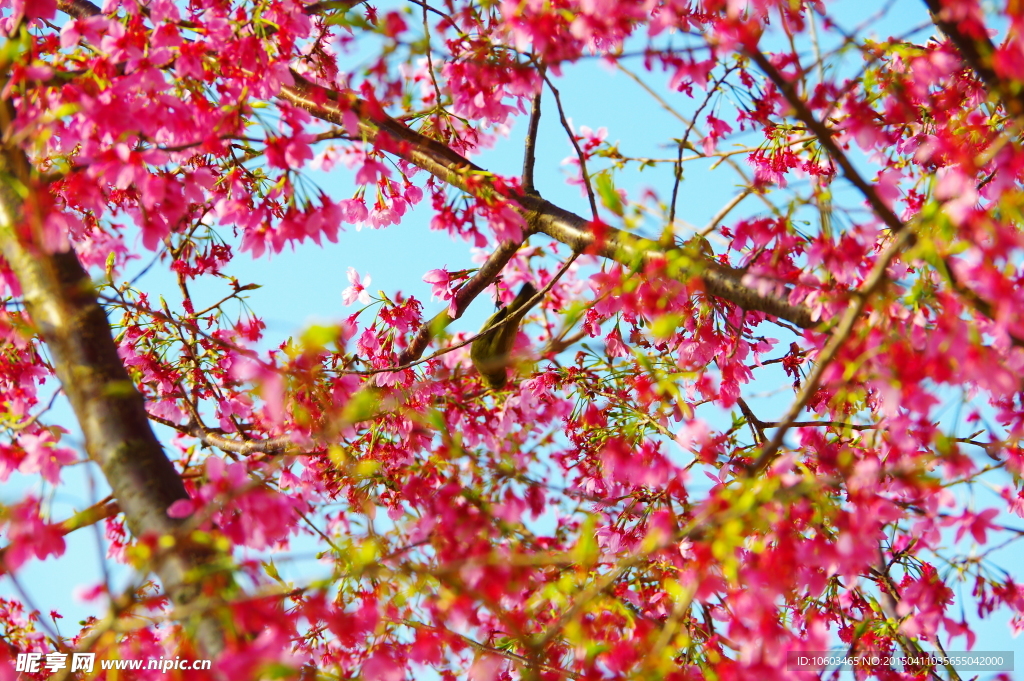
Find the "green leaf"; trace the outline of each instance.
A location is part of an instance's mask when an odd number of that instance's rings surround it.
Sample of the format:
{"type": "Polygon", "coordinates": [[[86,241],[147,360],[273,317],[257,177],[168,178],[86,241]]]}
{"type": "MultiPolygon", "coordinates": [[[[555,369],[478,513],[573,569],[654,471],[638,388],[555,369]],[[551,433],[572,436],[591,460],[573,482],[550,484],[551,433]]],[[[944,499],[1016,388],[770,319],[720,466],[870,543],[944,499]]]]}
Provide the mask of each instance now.
{"type": "Polygon", "coordinates": [[[596,518],[593,516],[587,516],[580,529],[580,535],[579,540],[573,549],[572,554],[574,561],[583,566],[591,566],[596,564],[599,553],[599,549],[596,537],[596,518]]]}
{"type": "Polygon", "coordinates": [[[331,326],[313,325],[304,331],[302,337],[302,342],[306,349],[316,351],[322,350],[328,345],[334,342],[338,338],[339,330],[337,326],[331,326]]]}
{"type": "Polygon", "coordinates": [[[357,391],[345,406],[342,417],[346,423],[353,424],[368,420],[376,416],[380,409],[380,395],[378,390],[369,389],[357,391]]]}
{"type": "Polygon", "coordinates": [[[621,217],[624,214],[623,205],[617,191],[615,190],[614,183],[610,175],[605,172],[596,176],[595,181],[597,191],[603,205],[615,214],[621,217]]]}

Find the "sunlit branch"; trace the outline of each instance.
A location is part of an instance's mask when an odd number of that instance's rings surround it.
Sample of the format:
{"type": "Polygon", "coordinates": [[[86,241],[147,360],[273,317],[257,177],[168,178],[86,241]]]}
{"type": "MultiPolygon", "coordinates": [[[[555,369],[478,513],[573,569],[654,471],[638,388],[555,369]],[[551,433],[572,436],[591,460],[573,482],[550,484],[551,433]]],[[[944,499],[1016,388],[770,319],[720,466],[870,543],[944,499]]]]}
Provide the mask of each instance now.
{"type": "Polygon", "coordinates": [[[698,236],[706,236],[713,232],[727,215],[746,198],[753,193],[753,189],[747,188],[740,192],[716,213],[704,228],[698,232],[698,236]]]}
{"type": "MultiPolygon", "coordinates": [[[[465,191],[469,190],[468,178],[472,175],[486,175],[485,171],[441,143],[419,134],[380,112],[371,112],[368,106],[353,95],[333,92],[314,84],[294,73],[296,85],[282,89],[282,97],[320,118],[342,125],[345,113],[350,110],[357,114],[363,134],[381,148],[417,165],[443,181],[465,191]]],[[[523,195],[514,199],[522,208],[529,226],[581,252],[591,252],[627,265],[662,262],[679,251],[667,249],[612,227],[603,226],[600,238],[595,234],[590,222],[537,196],[523,195]]],[[[806,330],[818,326],[811,311],[803,306],[789,303],[785,294],[775,296],[763,294],[742,281],[745,274],[709,259],[695,264],[679,276],[683,278],[695,277],[701,280],[707,292],[746,309],[758,311],[781,318],[806,330]]]]}
{"type": "MultiPolygon", "coordinates": [[[[338,92],[319,86],[292,70],[294,85],[282,87],[281,97],[322,120],[344,127],[346,112],[356,113],[361,133],[383,151],[394,154],[420,167],[444,182],[465,191],[470,191],[468,180],[472,175],[486,175],[485,171],[445,145],[416,132],[349,92],[338,92]]],[[[595,235],[590,222],[539,197],[528,195],[514,198],[522,208],[530,227],[570,246],[574,251],[591,252],[629,266],[648,261],[661,262],[673,254],[674,249],[665,249],[610,226],[604,226],[600,239],[595,235]]],[[[786,295],[765,295],[743,282],[744,273],[710,261],[699,263],[683,276],[700,278],[707,292],[744,308],[773,315],[805,329],[815,328],[817,324],[811,311],[803,306],[789,303],[786,295]]],[[[80,18],[99,14],[99,8],[86,0],[70,0],[60,3],[60,9],[80,18]]]]}

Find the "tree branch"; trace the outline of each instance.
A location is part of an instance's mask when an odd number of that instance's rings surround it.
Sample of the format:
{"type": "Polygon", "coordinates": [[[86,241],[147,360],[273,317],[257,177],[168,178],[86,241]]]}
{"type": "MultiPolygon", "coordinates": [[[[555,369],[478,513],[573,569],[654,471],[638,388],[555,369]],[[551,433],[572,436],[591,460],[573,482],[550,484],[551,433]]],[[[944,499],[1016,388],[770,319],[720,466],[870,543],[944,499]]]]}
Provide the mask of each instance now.
{"type": "MultiPolygon", "coordinates": [[[[135,538],[174,536],[181,522],[167,516],[168,506],[189,497],[180,478],[150,427],[142,396],[136,390],[117,353],[106,315],[98,304],[90,278],[73,251],[53,252],[42,236],[43,210],[36,199],[48,190],[39,184],[23,151],[6,140],[16,112],[9,101],[0,102],[0,139],[5,140],[0,151],[0,252],[20,284],[25,305],[37,333],[50,350],[55,371],[85,437],[85,447],[91,459],[99,464],[135,538]]],[[[203,597],[201,584],[196,579],[215,554],[210,549],[194,545],[154,551],[153,567],[175,607],[196,606],[203,597]]],[[[223,636],[215,618],[197,616],[193,620],[198,644],[203,653],[213,658],[224,648],[223,636]]]]}
{"type": "Polygon", "coordinates": [[[992,65],[996,49],[986,33],[983,25],[969,35],[958,22],[944,18],[947,14],[940,0],[923,0],[934,23],[954,44],[964,60],[983,82],[990,92],[995,93],[1006,109],[1012,116],[1020,120],[1024,117],[1024,92],[1012,85],[996,73],[992,65]]]}
{"type": "Polygon", "coordinates": [[[525,145],[522,175],[522,185],[524,193],[539,195],[536,189],[534,174],[536,155],[536,143],[539,130],[539,123],[541,115],[541,102],[543,93],[542,88],[533,98],[525,145]]]}
{"type": "Polygon", "coordinates": [[[764,446],[758,458],[747,470],[748,475],[756,474],[766,469],[776,458],[786,434],[819,387],[824,373],[852,332],[855,323],[867,305],[871,297],[883,287],[886,282],[886,271],[889,265],[911,238],[913,234],[911,230],[904,230],[897,234],[884,253],[880,256],[873,269],[860,289],[855,292],[840,322],[822,351],[816,356],[814,368],[806,379],[800,392],[784,418],[779,422],[771,440],[764,446]]]}
{"type": "MultiPolygon", "coordinates": [[[[416,132],[350,92],[337,92],[316,84],[292,70],[293,85],[283,87],[279,96],[322,120],[344,127],[344,115],[350,111],[357,116],[361,134],[379,148],[418,166],[447,184],[471,193],[467,180],[473,175],[486,172],[444,144],[416,132]]],[[[676,248],[664,249],[621,230],[605,226],[600,240],[594,235],[590,222],[537,196],[526,195],[516,198],[531,228],[567,245],[577,252],[588,251],[631,267],[637,264],[660,263],[682,252],[676,248]]],[[[709,258],[679,273],[682,278],[700,278],[707,293],[733,303],[747,310],[758,311],[787,321],[801,328],[810,329],[817,326],[817,321],[809,308],[789,303],[787,295],[766,295],[743,283],[745,272],[724,266],[709,258]]],[[[99,8],[87,0],[60,0],[59,9],[81,19],[99,14],[99,8]]]]}
{"type": "MultiPolygon", "coordinates": [[[[282,88],[281,97],[322,120],[342,125],[344,115],[350,111],[358,116],[360,132],[376,146],[422,168],[442,181],[464,191],[470,192],[468,180],[472,175],[486,172],[445,145],[412,130],[350,93],[339,93],[315,84],[293,71],[294,85],[282,88]]],[[[595,234],[591,222],[538,196],[524,195],[516,198],[531,228],[569,246],[575,251],[594,253],[630,267],[664,262],[684,253],[678,248],[666,249],[613,227],[603,227],[600,240],[595,234]]],[[[814,328],[818,323],[809,308],[789,303],[786,295],[765,295],[743,282],[744,272],[724,266],[709,258],[694,262],[678,274],[682,279],[700,278],[709,294],[729,301],[743,308],[778,317],[804,329],[814,328]]]]}

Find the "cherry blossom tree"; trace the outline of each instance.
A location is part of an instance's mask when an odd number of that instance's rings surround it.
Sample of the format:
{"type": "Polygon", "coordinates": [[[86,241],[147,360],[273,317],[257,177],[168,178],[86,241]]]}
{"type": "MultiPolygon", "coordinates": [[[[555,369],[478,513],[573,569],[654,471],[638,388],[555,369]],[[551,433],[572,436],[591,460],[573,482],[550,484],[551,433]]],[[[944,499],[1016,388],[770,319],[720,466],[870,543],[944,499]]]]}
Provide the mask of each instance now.
{"type": "MultiPolygon", "coordinates": [[[[853,30],[822,0],[409,0],[380,6],[343,0],[105,0],[3,0],[0,4],[0,297],[0,479],[27,475],[39,484],[0,508],[2,569],[12,581],[65,550],[65,536],[102,523],[109,562],[127,564],[139,577],[127,591],[95,585],[106,612],[68,633],[19,597],[0,599],[0,678],[76,678],[70,666],[14,671],[18,654],[94,653],[97,659],[212,659],[211,671],[138,671],[133,678],[472,679],[772,679],[825,674],[793,669],[792,654],[838,647],[852,655],[973,649],[975,620],[1007,612],[1024,629],[1024,589],[998,559],[1021,535],[1011,516],[1024,516],[1024,337],[1021,208],[1024,203],[1024,9],[1018,1],[904,0],[875,7],[853,30]],[[435,300],[373,290],[366,272],[349,271],[345,314],[270,344],[259,311],[237,306],[255,286],[229,275],[231,263],[341,241],[358,250],[356,227],[382,228],[429,213],[429,226],[477,250],[478,268],[423,272],[435,300]],[[560,95],[577,64],[597,62],[634,83],[648,108],[672,115],[661,157],[641,155],[606,130],[574,125],[560,95]],[[470,360],[477,331],[456,320],[510,303],[524,285],[535,289],[512,353],[500,359],[508,380],[485,380],[470,360]],[[52,517],[49,502],[78,463],[101,471],[111,495],[72,517],[52,517]],[[578,212],[541,180],[540,134],[563,135],[578,212]],[[500,174],[469,159],[509,142],[511,125],[525,141],[521,174],[500,174]],[[315,542],[326,576],[286,580],[277,568],[300,541],[315,542]],[[734,192],[706,218],[683,197],[696,176],[734,192]],[[168,272],[181,304],[150,294],[132,279],[134,261],[168,272]],[[869,29],[911,7],[927,20],[884,39],[869,29]],[[68,402],[85,445],[79,450],[52,406],[68,402]],[[343,196],[318,188],[320,176],[347,176],[357,189],[343,196]]],[[[957,676],[955,668],[897,671],[878,663],[857,674],[885,679],[957,676]]],[[[496,315],[493,323],[518,324],[522,315],[496,315]]]]}

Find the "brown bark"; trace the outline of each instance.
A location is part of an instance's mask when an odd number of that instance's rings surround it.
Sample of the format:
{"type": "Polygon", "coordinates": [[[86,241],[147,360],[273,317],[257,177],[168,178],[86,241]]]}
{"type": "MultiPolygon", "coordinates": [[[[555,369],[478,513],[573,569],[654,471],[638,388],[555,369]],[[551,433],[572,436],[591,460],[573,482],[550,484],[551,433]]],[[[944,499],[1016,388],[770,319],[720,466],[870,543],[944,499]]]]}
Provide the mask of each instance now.
{"type": "Polygon", "coordinates": [[[951,18],[951,12],[945,8],[955,9],[954,3],[937,0],[923,0],[934,23],[950,40],[957,49],[964,62],[974,71],[990,92],[995,94],[1006,109],[1008,113],[1019,120],[1024,117],[1024,93],[1010,81],[1001,77],[996,71],[993,64],[996,48],[985,32],[986,27],[965,25],[951,18]]]}
{"type": "MultiPolygon", "coordinates": [[[[24,206],[34,206],[32,192],[45,192],[47,188],[37,185],[27,157],[20,148],[5,142],[0,152],[0,251],[22,288],[22,297],[35,329],[49,351],[54,369],[82,430],[88,456],[100,466],[133,536],[154,538],[152,565],[173,605],[194,614],[184,620],[194,626],[197,643],[202,653],[213,658],[224,647],[221,632],[213,620],[201,617],[203,575],[213,553],[198,546],[180,547],[185,538],[175,534],[182,523],[167,516],[167,508],[177,500],[189,498],[181,479],[152,430],[143,402],[119,357],[105,313],[97,301],[90,278],[73,251],[51,252],[42,246],[40,216],[30,209],[23,215],[24,206]]],[[[8,102],[0,104],[0,133],[8,133],[14,113],[8,102]]]]}
{"type": "MultiPolygon", "coordinates": [[[[735,304],[744,309],[766,313],[805,329],[817,327],[818,322],[808,307],[789,303],[787,289],[777,294],[765,294],[744,281],[745,272],[723,266],[709,258],[687,261],[677,249],[664,247],[615,228],[605,228],[599,242],[589,226],[589,221],[536,195],[528,194],[517,199],[531,228],[569,246],[579,253],[585,250],[632,267],[641,267],[650,262],[674,261],[685,265],[673,274],[684,280],[700,280],[707,293],[735,304]]],[[[283,87],[279,97],[305,110],[315,117],[339,126],[345,126],[344,114],[350,110],[357,116],[361,133],[373,144],[425,170],[442,181],[465,191],[469,189],[467,181],[472,175],[487,172],[444,144],[420,134],[349,92],[336,92],[315,84],[293,70],[294,85],[283,87]]],[[[89,0],[59,0],[58,5],[62,11],[79,18],[97,15],[101,10],[89,0]]]]}
{"type": "MultiPolygon", "coordinates": [[[[787,321],[801,328],[814,328],[817,323],[808,307],[788,303],[788,291],[777,295],[765,295],[743,281],[744,272],[720,265],[707,257],[688,261],[679,249],[667,249],[618,229],[606,227],[599,241],[590,226],[590,221],[536,195],[528,194],[517,199],[531,228],[569,246],[576,252],[588,251],[631,267],[640,267],[653,262],[685,263],[674,275],[684,280],[699,279],[709,294],[736,304],[744,309],[763,312],[787,321]]],[[[280,96],[318,118],[343,127],[345,112],[352,111],[358,118],[360,131],[369,141],[430,173],[447,184],[468,192],[470,176],[487,172],[440,142],[424,136],[370,106],[352,94],[334,92],[313,83],[292,71],[295,85],[283,87],[280,96]]]]}

